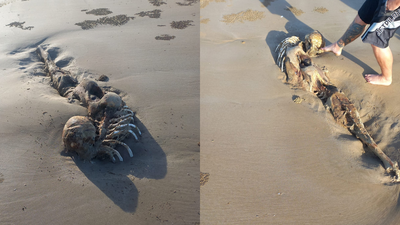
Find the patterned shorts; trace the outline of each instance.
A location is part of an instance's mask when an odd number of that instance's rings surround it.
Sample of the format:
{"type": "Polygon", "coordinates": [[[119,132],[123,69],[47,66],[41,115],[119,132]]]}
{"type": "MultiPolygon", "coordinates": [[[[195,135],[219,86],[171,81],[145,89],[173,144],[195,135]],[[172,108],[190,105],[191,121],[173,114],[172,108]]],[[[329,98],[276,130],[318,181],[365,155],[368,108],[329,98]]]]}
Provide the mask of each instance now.
{"type": "Polygon", "coordinates": [[[386,4],[387,0],[366,0],[363,5],[358,12],[359,17],[366,23],[371,25],[361,37],[364,43],[368,43],[381,48],[385,48],[388,47],[390,38],[393,37],[396,31],[400,26],[400,7],[393,11],[386,11],[386,4]]]}

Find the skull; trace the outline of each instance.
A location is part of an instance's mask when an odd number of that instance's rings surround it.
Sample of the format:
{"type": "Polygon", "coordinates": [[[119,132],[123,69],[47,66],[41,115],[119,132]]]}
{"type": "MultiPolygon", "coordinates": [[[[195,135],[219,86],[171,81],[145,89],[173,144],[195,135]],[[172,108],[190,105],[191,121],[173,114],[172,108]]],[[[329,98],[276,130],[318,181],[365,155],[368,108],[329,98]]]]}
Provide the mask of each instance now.
{"type": "Polygon", "coordinates": [[[92,159],[96,154],[95,144],[96,134],[96,128],[88,118],[83,116],[75,116],[70,118],[67,122],[64,127],[62,136],[65,147],[67,151],[71,151],[75,152],[82,158],[88,160],[92,159]]]}
{"type": "Polygon", "coordinates": [[[307,54],[311,57],[315,57],[317,54],[321,53],[319,50],[324,47],[325,47],[325,42],[324,38],[320,32],[319,31],[315,31],[311,33],[306,35],[305,38],[305,50],[307,54]]]}

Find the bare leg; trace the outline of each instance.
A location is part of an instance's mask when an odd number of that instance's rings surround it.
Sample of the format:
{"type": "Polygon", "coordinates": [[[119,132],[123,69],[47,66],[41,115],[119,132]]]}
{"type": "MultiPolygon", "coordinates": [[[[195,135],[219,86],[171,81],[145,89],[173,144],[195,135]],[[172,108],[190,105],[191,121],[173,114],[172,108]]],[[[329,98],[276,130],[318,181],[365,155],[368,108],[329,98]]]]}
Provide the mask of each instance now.
{"type": "Polygon", "coordinates": [[[364,76],[367,82],[373,84],[389,86],[391,84],[392,80],[392,72],[393,56],[391,51],[389,47],[385,48],[380,48],[373,45],[371,45],[375,56],[379,65],[381,69],[382,74],[365,74],[364,76]]]}
{"type": "Polygon", "coordinates": [[[344,34],[337,42],[333,43],[330,45],[323,48],[321,49],[325,52],[332,52],[337,56],[341,55],[342,50],[344,46],[350,43],[359,37],[363,32],[367,24],[361,20],[361,19],[358,14],[344,34]]]}

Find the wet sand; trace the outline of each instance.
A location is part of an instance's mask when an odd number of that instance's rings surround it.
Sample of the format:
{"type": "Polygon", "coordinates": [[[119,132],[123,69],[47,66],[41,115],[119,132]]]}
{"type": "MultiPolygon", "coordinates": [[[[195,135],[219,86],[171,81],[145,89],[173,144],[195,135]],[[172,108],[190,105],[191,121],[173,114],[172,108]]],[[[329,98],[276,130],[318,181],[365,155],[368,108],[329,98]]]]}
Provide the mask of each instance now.
{"type": "Polygon", "coordinates": [[[0,106],[0,224],[198,224],[199,220],[199,111],[199,3],[183,4],[187,1],[170,2],[162,1],[106,1],[86,2],[78,1],[58,2],[43,0],[2,0],[0,5],[0,91],[2,98],[0,106]],[[80,160],[75,155],[64,154],[61,136],[64,124],[71,116],[87,114],[86,109],[77,103],[70,103],[49,85],[50,79],[44,75],[42,63],[34,52],[39,45],[44,46],[58,66],[73,73],[80,79],[87,78],[95,80],[106,74],[108,81],[98,81],[100,86],[117,90],[130,108],[137,112],[137,125],[144,132],[138,143],[132,137],[124,141],[133,149],[134,157],[130,158],[124,148],[117,147],[125,161],[113,164],[109,161],[94,160],[94,164],[80,160]],[[192,25],[176,30],[170,23],[189,20],[192,25]],[[153,16],[156,9],[159,15],[153,16]]]}
{"type": "MultiPolygon", "coordinates": [[[[326,111],[319,99],[310,93],[293,89],[283,82],[284,75],[275,64],[277,55],[274,51],[279,42],[285,38],[294,35],[302,38],[314,30],[319,30],[330,44],[340,38],[354,18],[363,0],[320,1],[316,2],[287,0],[281,1],[268,0],[262,1],[202,1],[200,38],[201,48],[201,162],[200,169],[203,174],[207,174],[207,180],[203,179],[201,190],[201,224],[397,224],[400,219],[399,186],[390,184],[390,177],[384,174],[382,163],[345,129],[335,123],[330,113],[326,111]],[[296,95],[304,99],[299,105],[293,101],[296,95]]],[[[355,104],[367,129],[380,147],[395,161],[399,161],[400,138],[399,107],[398,101],[400,80],[396,74],[400,67],[396,62],[400,59],[400,53],[395,47],[400,44],[400,37],[397,33],[390,42],[394,57],[394,69],[393,84],[389,87],[374,86],[366,83],[362,74],[381,72],[370,46],[358,40],[345,47],[342,56],[326,54],[314,59],[315,63],[328,69],[330,78],[355,104]]]]}

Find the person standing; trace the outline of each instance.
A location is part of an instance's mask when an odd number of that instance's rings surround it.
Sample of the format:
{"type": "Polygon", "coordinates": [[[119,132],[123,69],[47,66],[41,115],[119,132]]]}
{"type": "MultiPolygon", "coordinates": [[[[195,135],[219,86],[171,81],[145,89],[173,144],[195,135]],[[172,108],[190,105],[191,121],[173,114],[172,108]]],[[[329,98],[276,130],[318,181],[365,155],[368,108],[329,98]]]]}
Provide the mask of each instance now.
{"type": "Polygon", "coordinates": [[[366,0],[359,10],[357,15],[341,38],[336,42],[321,49],[325,52],[332,52],[337,56],[341,55],[343,47],[347,45],[359,37],[364,31],[367,24],[371,24],[361,37],[363,42],[371,44],[375,57],[381,69],[381,74],[365,74],[364,77],[366,81],[372,84],[389,86],[392,82],[392,74],[393,56],[389,46],[389,40],[393,36],[400,25],[400,0],[366,0]]]}

